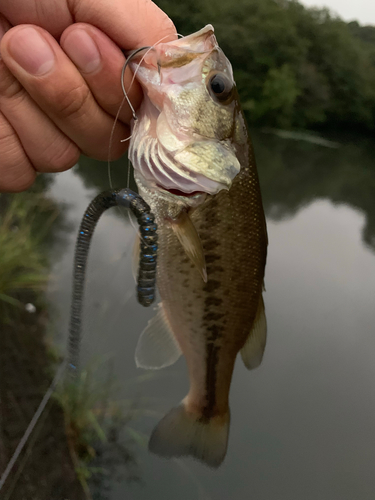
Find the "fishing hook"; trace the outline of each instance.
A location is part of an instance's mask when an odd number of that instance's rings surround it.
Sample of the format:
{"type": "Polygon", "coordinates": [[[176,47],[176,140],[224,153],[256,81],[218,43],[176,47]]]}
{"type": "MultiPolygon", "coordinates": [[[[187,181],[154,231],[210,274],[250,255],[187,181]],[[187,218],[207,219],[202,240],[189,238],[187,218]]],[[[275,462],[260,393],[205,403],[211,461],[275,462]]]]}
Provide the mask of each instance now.
{"type": "Polygon", "coordinates": [[[151,46],[145,46],[131,52],[128,56],[124,65],[122,69],[121,78],[121,84],[123,93],[126,100],[131,110],[133,115],[133,119],[136,120],[138,119],[133,106],[132,105],[129,98],[124,85],[124,75],[128,64],[135,55],[144,50],[154,48],[151,46]]]}

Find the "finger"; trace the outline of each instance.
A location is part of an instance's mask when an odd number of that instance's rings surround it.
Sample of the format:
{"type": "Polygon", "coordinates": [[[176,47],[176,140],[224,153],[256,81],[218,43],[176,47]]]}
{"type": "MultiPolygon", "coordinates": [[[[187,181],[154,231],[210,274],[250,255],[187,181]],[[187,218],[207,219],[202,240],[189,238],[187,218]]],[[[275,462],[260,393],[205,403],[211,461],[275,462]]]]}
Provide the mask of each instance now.
{"type": "Polygon", "coordinates": [[[94,25],[104,32],[121,47],[126,50],[130,50],[147,45],[153,45],[163,38],[165,42],[170,41],[176,38],[176,30],[172,21],[157,5],[150,0],[130,0],[126,2],[122,0],[111,0],[110,9],[108,5],[108,0],[96,0],[95,10],[92,7],[92,0],[81,0],[74,2],[70,2],[72,14],[77,22],[83,22],[94,25]]]}
{"type": "Polygon", "coordinates": [[[90,24],[95,26],[105,33],[118,45],[124,49],[131,50],[146,45],[153,45],[165,36],[170,37],[165,42],[176,38],[176,29],[168,16],[150,0],[111,0],[110,4],[107,0],[79,0],[1,0],[1,10],[13,25],[30,23],[40,26],[52,33],[55,37],[59,37],[64,30],[74,22],[81,22],[90,24]]]}
{"type": "Polygon", "coordinates": [[[2,61],[0,61],[0,108],[3,114],[10,124],[17,135],[27,156],[35,169],[41,172],[56,172],[65,170],[72,167],[78,160],[80,152],[77,146],[60,131],[56,126],[34,102],[15,78],[2,61]]]}
{"type": "MultiPolygon", "coordinates": [[[[1,111],[0,114],[0,192],[15,192],[22,191],[30,187],[33,183],[36,177],[36,173],[28,159],[18,138],[16,132],[12,127],[1,111]]],[[[11,26],[5,18],[0,15],[0,43],[5,32],[9,30],[11,26]]],[[[1,66],[3,66],[0,54],[0,86],[2,81],[1,66]]]]}
{"type": "Polygon", "coordinates": [[[68,7],[68,0],[1,0],[1,11],[7,18],[11,22],[13,26],[21,24],[32,24],[43,27],[51,33],[54,37],[58,38],[67,27],[74,22],[72,14],[68,7]]]}
{"type": "Polygon", "coordinates": [[[0,164],[0,192],[20,192],[29,188],[33,183],[36,177],[36,173],[26,155],[15,131],[0,111],[0,149],[1,153],[0,164]]]}
{"type": "MultiPolygon", "coordinates": [[[[67,136],[87,155],[102,160],[107,159],[109,139],[113,125],[113,118],[98,105],[81,75],[51,35],[40,28],[27,25],[21,25],[10,30],[4,35],[1,47],[3,60],[13,74],[38,105],[67,136]]],[[[113,132],[113,145],[111,149],[114,158],[120,157],[126,148],[125,144],[120,140],[129,136],[129,128],[118,122],[113,132]]]]}
{"type": "MultiPolygon", "coordinates": [[[[60,45],[79,70],[89,87],[96,100],[103,109],[113,116],[117,114],[124,97],[121,85],[121,74],[125,59],[121,50],[103,33],[95,27],[81,23],[68,27],[61,36],[60,45]]],[[[131,86],[132,74],[129,68],[126,72],[124,80],[125,87],[128,91],[128,96],[134,108],[137,109],[142,99],[142,92],[138,83],[135,80],[131,86]]],[[[126,102],[121,108],[118,119],[129,124],[133,113],[126,102]]]]}

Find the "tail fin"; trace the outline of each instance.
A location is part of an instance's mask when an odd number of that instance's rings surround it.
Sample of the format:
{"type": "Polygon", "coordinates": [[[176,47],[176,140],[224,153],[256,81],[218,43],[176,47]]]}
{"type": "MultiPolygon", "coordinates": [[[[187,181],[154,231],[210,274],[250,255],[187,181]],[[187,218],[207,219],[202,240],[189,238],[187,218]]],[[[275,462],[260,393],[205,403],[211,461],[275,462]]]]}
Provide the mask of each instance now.
{"type": "Polygon", "coordinates": [[[183,401],[178,407],[174,408],[161,420],[152,433],[149,443],[149,450],[158,455],[164,457],[174,457],[190,455],[204,462],[211,467],[218,467],[224,459],[226,454],[229,430],[229,412],[222,416],[218,416],[207,419],[203,419],[203,417],[187,411],[185,403],[183,401]]]}

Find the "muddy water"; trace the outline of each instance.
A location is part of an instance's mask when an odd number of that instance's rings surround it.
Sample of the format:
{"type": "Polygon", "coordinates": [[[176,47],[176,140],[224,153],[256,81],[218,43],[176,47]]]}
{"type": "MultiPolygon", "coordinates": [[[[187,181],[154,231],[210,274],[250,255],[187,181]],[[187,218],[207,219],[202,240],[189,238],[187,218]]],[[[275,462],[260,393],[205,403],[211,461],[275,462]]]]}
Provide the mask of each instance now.
{"type": "MultiPolygon", "coordinates": [[[[165,461],[147,453],[146,440],[157,420],[185,396],[188,384],[184,359],[143,382],[136,378],[144,372],[135,368],[134,353],[138,337],[153,313],[152,309],[145,309],[136,303],[132,273],[132,243],[135,231],[127,215],[113,209],[100,221],[93,240],[86,287],[82,363],[107,356],[111,361],[117,384],[117,397],[142,410],[131,422],[124,436],[135,459],[140,482],[114,481],[109,491],[95,493],[97,497],[115,500],[131,499],[280,500],[372,500],[375,496],[375,362],[375,147],[370,141],[341,137],[325,142],[306,136],[283,135],[270,131],[253,135],[267,218],[270,243],[266,277],[265,300],[268,324],[268,342],[263,365],[253,373],[246,371],[239,358],[235,368],[230,399],[232,420],[228,454],[223,466],[215,472],[189,459],[165,461]]],[[[56,255],[48,296],[53,311],[57,342],[64,346],[67,331],[71,288],[71,271],[76,230],[85,207],[97,192],[108,188],[108,177],[105,165],[83,159],[78,169],[57,175],[49,191],[54,199],[63,205],[69,229],[63,233],[64,251],[51,247],[51,253],[56,255]]],[[[122,188],[127,182],[126,168],[118,164],[114,169],[114,185],[122,188]]]]}

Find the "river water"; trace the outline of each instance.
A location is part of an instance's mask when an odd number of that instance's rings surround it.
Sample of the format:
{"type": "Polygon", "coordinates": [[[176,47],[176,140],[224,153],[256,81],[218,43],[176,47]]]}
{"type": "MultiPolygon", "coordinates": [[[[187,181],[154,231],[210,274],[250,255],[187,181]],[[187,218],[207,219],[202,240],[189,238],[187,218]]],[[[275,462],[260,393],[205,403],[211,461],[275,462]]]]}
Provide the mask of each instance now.
{"type": "MultiPolygon", "coordinates": [[[[190,459],[166,461],[147,453],[147,438],[159,418],[186,395],[188,383],[184,359],[144,380],[145,371],[135,368],[134,353],[139,335],[154,312],[136,303],[132,273],[132,243],[136,232],[126,214],[114,209],[103,216],[94,235],[87,276],[82,353],[83,364],[97,357],[110,360],[117,388],[116,398],[140,409],[138,417],[131,420],[123,436],[136,463],[137,481],[130,481],[128,476],[112,481],[108,490],[97,486],[94,497],[115,500],[176,500],[246,500],[374,500],[375,493],[375,144],[369,140],[338,136],[332,140],[271,130],[253,133],[253,138],[268,225],[269,249],[264,294],[268,326],[268,340],[264,360],[260,368],[249,373],[237,359],[230,396],[231,426],[228,454],[219,470],[212,470],[190,459]]],[[[77,168],[55,176],[48,193],[61,205],[66,223],[58,244],[51,248],[54,263],[48,292],[56,341],[65,345],[71,295],[71,272],[76,231],[84,210],[95,194],[109,187],[106,164],[83,159],[77,168]]],[[[123,161],[114,165],[112,174],[115,187],[126,187],[127,171],[123,161]]],[[[127,464],[120,464],[119,471],[126,472],[127,464]]]]}

